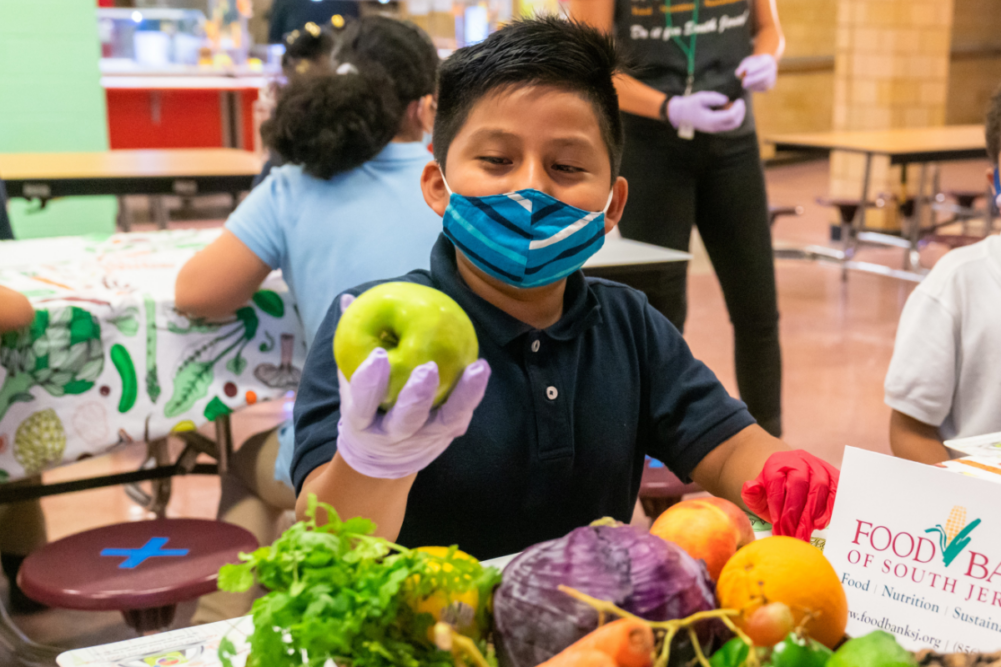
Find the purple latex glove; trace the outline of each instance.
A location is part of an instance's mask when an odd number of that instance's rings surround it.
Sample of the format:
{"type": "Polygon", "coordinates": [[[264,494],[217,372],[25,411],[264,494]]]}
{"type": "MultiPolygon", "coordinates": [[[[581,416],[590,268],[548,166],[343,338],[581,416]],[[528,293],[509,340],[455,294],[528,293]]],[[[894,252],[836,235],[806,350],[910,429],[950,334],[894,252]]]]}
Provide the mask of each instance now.
{"type": "Polygon", "coordinates": [[[713,91],[700,91],[689,95],[672,97],[668,103],[668,118],[675,129],[685,126],[691,127],[698,131],[706,133],[716,133],[737,129],[742,123],[747,112],[743,99],[736,100],[729,109],[715,108],[727,105],[730,101],[724,94],[713,91]]]}
{"type": "Polygon", "coordinates": [[[743,89],[755,92],[765,92],[772,89],[775,85],[777,76],[777,60],[770,54],[761,54],[745,57],[734,73],[742,80],[743,89]]]}
{"type": "MultiPolygon", "coordinates": [[[[387,413],[379,413],[379,406],[387,393],[390,376],[390,366],[386,350],[377,347],[356,370],[349,382],[338,369],[341,404],[341,415],[338,425],[337,449],[343,460],[357,472],[370,477],[388,479],[398,479],[422,470],[437,458],[455,438],[465,433],[475,410],[484,395],[491,371],[485,359],[479,359],[468,366],[444,404],[434,410],[432,406],[439,382],[437,365],[431,361],[414,369],[392,408],[387,413]]],[[[341,299],[342,312],[354,297],[341,299]]]]}

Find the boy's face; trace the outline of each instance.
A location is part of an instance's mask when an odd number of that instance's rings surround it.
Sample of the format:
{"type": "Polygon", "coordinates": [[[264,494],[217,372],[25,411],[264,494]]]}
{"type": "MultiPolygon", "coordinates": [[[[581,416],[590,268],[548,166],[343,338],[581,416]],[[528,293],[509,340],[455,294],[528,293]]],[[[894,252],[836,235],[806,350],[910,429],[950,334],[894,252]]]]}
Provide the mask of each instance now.
{"type": "MultiPolygon", "coordinates": [[[[547,86],[500,88],[473,105],[465,123],[448,148],[446,179],[453,192],[467,196],[487,196],[534,188],[565,203],[587,211],[602,211],[612,191],[612,200],[606,213],[606,234],[619,222],[627,197],[627,185],[624,178],[611,179],[611,164],[593,105],[580,95],[547,86]]],[[[450,197],[437,164],[432,162],[424,168],[422,183],[425,200],[439,215],[444,215],[450,197]]]]}

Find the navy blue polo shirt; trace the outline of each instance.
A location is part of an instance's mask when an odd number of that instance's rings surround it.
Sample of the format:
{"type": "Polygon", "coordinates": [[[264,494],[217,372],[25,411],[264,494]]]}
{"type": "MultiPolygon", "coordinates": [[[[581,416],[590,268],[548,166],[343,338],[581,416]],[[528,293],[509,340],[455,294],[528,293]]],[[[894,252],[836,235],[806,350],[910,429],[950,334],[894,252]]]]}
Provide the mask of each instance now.
{"type": "MultiPolygon", "coordinates": [[[[447,450],[415,478],[398,541],[408,547],[455,544],[481,560],[514,553],[532,544],[555,538],[605,515],[629,522],[639,489],[645,454],[661,460],[680,478],[686,478],[709,451],[754,422],[743,403],[730,397],[709,368],[693,357],[684,339],[665,317],[651,307],[642,293],[620,284],[575,273],[567,279],[562,319],[540,331],[506,314],[471,291],[457,272],[454,246],[442,235],[431,252],[430,271],[418,270],[394,280],[431,286],[453,297],[471,318],[479,340],[480,354],[493,368],[488,387],[465,435],[454,440],[447,450]]],[[[298,494],[308,473],[335,456],[340,393],[331,341],[341,312],[336,298],[308,354],[294,410],[296,439],[292,475],[298,494]]],[[[356,295],[378,283],[370,283],[348,291],[356,295]]]]}

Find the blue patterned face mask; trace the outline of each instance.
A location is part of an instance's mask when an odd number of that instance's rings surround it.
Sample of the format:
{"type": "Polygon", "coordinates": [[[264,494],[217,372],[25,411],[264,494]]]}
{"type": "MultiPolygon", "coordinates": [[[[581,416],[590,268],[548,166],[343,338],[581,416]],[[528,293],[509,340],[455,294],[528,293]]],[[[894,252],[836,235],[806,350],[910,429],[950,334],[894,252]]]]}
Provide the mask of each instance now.
{"type": "Polygon", "coordinates": [[[612,198],[611,192],[602,212],[590,212],[571,206],[535,189],[526,189],[510,193],[480,197],[469,197],[453,193],[446,183],[450,198],[443,219],[444,234],[480,270],[512,286],[526,288],[551,284],[579,270],[603,245],[605,233],[605,215],[612,198]]]}

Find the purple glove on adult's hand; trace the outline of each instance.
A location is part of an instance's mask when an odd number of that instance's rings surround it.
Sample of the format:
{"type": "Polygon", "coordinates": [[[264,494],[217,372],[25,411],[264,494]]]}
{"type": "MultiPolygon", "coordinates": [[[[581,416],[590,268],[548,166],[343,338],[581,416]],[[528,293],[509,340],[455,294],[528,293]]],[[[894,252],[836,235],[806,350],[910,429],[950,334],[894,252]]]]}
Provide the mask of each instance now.
{"type": "Polygon", "coordinates": [[[731,101],[724,94],[713,91],[700,91],[689,95],[672,97],[668,103],[668,118],[674,127],[689,126],[700,132],[709,133],[716,133],[737,129],[742,123],[747,112],[743,99],[738,100],[727,109],[714,108],[726,106],[731,101]]]}
{"type": "Polygon", "coordinates": [[[738,78],[742,79],[743,88],[755,92],[766,92],[774,87],[777,79],[777,60],[770,54],[761,54],[745,57],[735,71],[738,78]]]}
{"type": "MultiPolygon", "coordinates": [[[[341,415],[338,425],[337,449],[343,460],[357,472],[370,477],[389,479],[398,479],[420,471],[436,459],[455,438],[465,433],[477,406],[483,398],[490,375],[490,368],[485,359],[479,359],[468,366],[444,404],[435,410],[432,406],[439,382],[437,364],[429,362],[415,368],[393,407],[386,413],[379,414],[379,406],[386,396],[390,377],[390,366],[386,350],[377,347],[355,371],[349,382],[338,369],[341,415]]],[[[341,299],[342,311],[352,299],[341,299]]]]}

